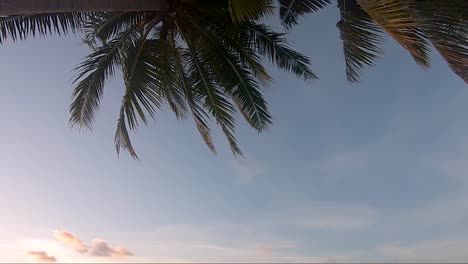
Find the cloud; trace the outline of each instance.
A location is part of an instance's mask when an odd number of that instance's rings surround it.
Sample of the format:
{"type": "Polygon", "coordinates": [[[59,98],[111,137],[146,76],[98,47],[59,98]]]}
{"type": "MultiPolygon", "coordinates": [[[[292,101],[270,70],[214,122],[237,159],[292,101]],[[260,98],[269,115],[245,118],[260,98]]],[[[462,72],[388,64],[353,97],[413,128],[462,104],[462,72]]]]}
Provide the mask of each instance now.
{"type": "Polygon", "coordinates": [[[55,231],[53,235],[54,235],[55,239],[59,241],[67,246],[72,248],[78,252],[81,253],[87,253],[88,251],[88,246],[85,244],[73,233],[65,231],[55,231]]]}
{"type": "Polygon", "coordinates": [[[377,252],[385,257],[402,262],[422,262],[441,263],[468,262],[468,241],[462,240],[436,240],[432,241],[425,241],[411,244],[399,245],[383,245],[377,247],[377,252]]]}
{"type": "Polygon", "coordinates": [[[91,251],[90,252],[91,255],[99,257],[109,257],[114,255],[119,256],[132,256],[133,254],[125,248],[121,247],[112,248],[105,240],[99,239],[94,239],[92,243],[93,243],[93,247],[91,251]]]}
{"type": "Polygon", "coordinates": [[[44,251],[29,251],[28,250],[27,255],[31,257],[36,261],[43,262],[57,262],[57,258],[56,260],[55,256],[50,256],[44,251]]]}
{"type": "Polygon", "coordinates": [[[133,253],[122,247],[117,247],[115,248],[114,249],[114,254],[120,256],[133,256],[133,253]]]}

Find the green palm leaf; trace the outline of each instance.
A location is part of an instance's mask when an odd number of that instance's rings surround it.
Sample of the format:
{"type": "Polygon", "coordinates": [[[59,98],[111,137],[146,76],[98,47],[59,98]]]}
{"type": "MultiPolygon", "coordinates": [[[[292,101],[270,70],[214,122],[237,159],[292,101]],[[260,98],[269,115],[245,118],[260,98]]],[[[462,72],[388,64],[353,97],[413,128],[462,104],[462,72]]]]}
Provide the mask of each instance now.
{"type": "Polygon", "coordinates": [[[205,25],[200,20],[192,19],[185,20],[190,24],[189,31],[192,35],[188,37],[198,36],[199,42],[201,47],[200,51],[204,58],[209,58],[207,60],[217,80],[221,85],[224,90],[235,98],[239,104],[239,110],[247,117],[246,119],[256,130],[261,131],[271,125],[271,115],[269,114],[268,107],[259,89],[258,83],[252,78],[252,74],[247,67],[243,66],[238,57],[221,42],[217,34],[210,29],[209,25],[205,25]]]}
{"type": "Polygon", "coordinates": [[[227,30],[223,30],[220,32],[216,32],[217,35],[221,36],[219,41],[221,41],[223,45],[229,49],[234,51],[237,55],[242,64],[245,65],[261,84],[265,86],[269,85],[272,79],[263,65],[260,57],[255,46],[251,43],[249,34],[243,30],[243,26],[232,26],[227,30]]]}
{"type": "Polygon", "coordinates": [[[188,50],[183,54],[188,64],[188,77],[191,84],[204,99],[204,104],[213,116],[225,135],[230,145],[233,154],[242,156],[242,152],[237,145],[237,141],[234,134],[235,122],[233,115],[235,113],[235,109],[229,101],[225,97],[217,85],[215,77],[209,67],[209,62],[206,61],[200,51],[200,43],[193,39],[184,38],[188,46],[188,50]]]}
{"type": "Polygon", "coordinates": [[[212,139],[210,129],[207,123],[209,119],[208,114],[204,111],[202,99],[199,95],[195,90],[187,76],[185,67],[180,52],[181,48],[178,48],[176,42],[174,35],[172,33],[171,37],[171,41],[172,47],[167,50],[173,54],[173,58],[175,73],[175,77],[183,91],[189,108],[191,112],[197,128],[200,134],[208,147],[212,152],[216,152],[212,139]]]}
{"type": "Polygon", "coordinates": [[[355,1],[343,0],[338,0],[338,6],[340,10],[341,19],[337,24],[343,44],[344,55],[346,66],[346,75],[349,82],[357,82],[360,73],[363,67],[373,65],[375,61],[383,52],[379,46],[382,44],[381,30],[368,15],[355,1]]]}
{"type": "Polygon", "coordinates": [[[147,121],[145,113],[149,113],[153,119],[154,117],[155,109],[160,107],[167,101],[179,118],[186,110],[182,91],[179,91],[175,77],[177,76],[172,66],[173,56],[170,50],[171,46],[168,40],[154,39],[147,39],[148,34],[152,29],[151,24],[138,40],[129,45],[127,50],[122,53],[124,63],[122,68],[126,87],[126,91],[122,101],[122,105],[115,138],[116,149],[119,152],[122,145],[134,158],[138,158],[128,136],[127,126],[132,130],[136,129],[138,125],[138,116],[146,125],[147,121]]]}
{"type": "Polygon", "coordinates": [[[287,28],[289,28],[296,24],[298,17],[318,10],[324,7],[329,4],[330,4],[330,0],[278,0],[280,7],[280,16],[283,25],[287,28]]]}
{"type": "Polygon", "coordinates": [[[103,91],[105,80],[113,75],[116,66],[120,60],[120,53],[128,44],[134,33],[133,27],[120,34],[110,42],[105,44],[90,55],[86,57],[84,62],[77,66],[77,75],[74,81],[76,85],[73,94],[72,102],[70,108],[71,117],[70,121],[72,125],[86,126],[85,127],[91,128],[95,110],[98,108],[103,91]]]}
{"type": "Polygon", "coordinates": [[[243,25],[247,30],[250,36],[250,40],[259,54],[268,58],[272,63],[276,65],[281,69],[294,73],[298,77],[307,81],[315,79],[318,77],[309,69],[309,58],[293,50],[287,46],[286,41],[283,36],[284,34],[273,32],[267,26],[250,22],[243,23],[243,25]]]}

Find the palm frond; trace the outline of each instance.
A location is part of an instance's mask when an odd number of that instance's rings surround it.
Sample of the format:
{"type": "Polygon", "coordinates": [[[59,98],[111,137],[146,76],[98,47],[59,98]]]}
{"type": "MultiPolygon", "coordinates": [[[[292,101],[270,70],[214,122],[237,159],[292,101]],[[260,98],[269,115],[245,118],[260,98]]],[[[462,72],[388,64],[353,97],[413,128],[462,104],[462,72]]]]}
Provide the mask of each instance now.
{"type": "Polygon", "coordinates": [[[273,32],[267,26],[250,22],[247,22],[242,25],[248,30],[252,44],[260,55],[267,57],[270,61],[281,69],[294,73],[298,77],[308,81],[318,78],[309,68],[309,58],[293,50],[287,46],[286,40],[283,36],[284,34],[273,32]]]}
{"type": "MultiPolygon", "coordinates": [[[[122,68],[126,87],[126,91],[123,98],[118,125],[115,138],[116,149],[119,152],[122,145],[134,158],[138,158],[135,151],[132,146],[126,130],[127,126],[132,130],[136,129],[138,125],[138,116],[146,125],[147,121],[145,113],[149,113],[152,118],[154,118],[155,109],[159,108],[163,105],[165,100],[171,105],[178,116],[180,116],[179,109],[175,105],[174,101],[176,90],[175,86],[176,82],[175,77],[176,76],[171,63],[173,59],[168,51],[171,46],[167,40],[155,39],[147,39],[148,35],[159,22],[160,18],[154,18],[153,22],[149,23],[144,32],[140,32],[140,37],[131,43],[126,50],[121,53],[123,61],[122,68]]],[[[182,95],[178,95],[179,99],[183,104],[184,100],[182,95]]]]}
{"type": "Polygon", "coordinates": [[[368,15],[354,0],[338,0],[338,6],[340,10],[341,19],[337,24],[343,44],[344,55],[346,67],[346,75],[349,82],[358,82],[361,70],[366,66],[372,66],[376,60],[383,52],[380,46],[383,40],[380,34],[382,33],[380,29],[368,15]]]}
{"type": "Polygon", "coordinates": [[[416,62],[423,67],[426,68],[430,65],[428,53],[429,53],[429,45],[423,34],[417,26],[418,26],[411,8],[411,2],[414,0],[357,0],[358,4],[363,8],[374,21],[410,53],[416,62]]]}
{"type": "Polygon", "coordinates": [[[74,33],[82,28],[86,20],[87,13],[58,13],[42,14],[20,15],[0,17],[0,43],[2,43],[9,38],[14,41],[19,40],[23,40],[29,36],[34,36],[38,35],[42,36],[52,34],[64,34],[70,32],[74,33]]]}
{"type": "Polygon", "coordinates": [[[230,145],[233,154],[242,156],[242,152],[237,145],[237,141],[234,134],[235,122],[233,115],[235,110],[231,103],[227,100],[216,84],[215,78],[208,68],[208,64],[203,59],[199,51],[196,43],[192,43],[188,40],[188,52],[184,53],[189,64],[188,69],[188,76],[191,84],[195,87],[197,92],[204,98],[204,104],[213,116],[225,135],[230,145]]]}
{"type": "Polygon", "coordinates": [[[200,52],[203,57],[212,69],[217,81],[226,92],[236,98],[240,106],[239,110],[247,117],[246,119],[252,126],[260,132],[266,128],[271,124],[271,116],[269,113],[267,104],[259,90],[259,86],[253,77],[248,67],[242,66],[242,62],[239,59],[231,50],[227,49],[216,33],[212,31],[208,25],[204,24],[201,20],[192,19],[185,20],[190,24],[189,31],[192,35],[188,37],[198,36],[200,52]]]}
{"type": "Polygon", "coordinates": [[[87,15],[86,20],[84,27],[84,33],[83,42],[94,48],[98,45],[106,42],[110,39],[114,37],[123,30],[127,28],[137,26],[141,21],[143,16],[136,12],[104,12],[100,13],[94,13],[87,15]]]}
{"type": "Polygon", "coordinates": [[[215,119],[217,123],[221,128],[229,143],[233,154],[242,156],[242,152],[237,145],[237,141],[234,134],[235,124],[235,120],[233,116],[235,109],[219,89],[216,83],[215,77],[209,67],[209,63],[204,60],[205,59],[200,52],[200,44],[198,40],[194,38],[187,37],[186,33],[183,26],[183,21],[175,20],[175,22],[182,36],[188,47],[184,54],[184,58],[188,64],[187,69],[189,81],[196,91],[204,100],[204,105],[215,119]]]}
{"type": "Polygon", "coordinates": [[[436,49],[447,62],[451,69],[468,84],[468,11],[468,1],[425,0],[415,2],[413,8],[417,14],[418,25],[436,49]]]}
{"type": "Polygon", "coordinates": [[[153,62],[154,58],[149,52],[152,40],[147,40],[142,36],[130,45],[123,53],[123,60],[122,69],[126,87],[122,102],[115,138],[116,149],[119,154],[121,146],[130,153],[132,157],[138,159],[138,157],[133,147],[128,134],[127,127],[132,130],[136,129],[138,125],[138,115],[145,125],[147,121],[143,107],[154,119],[155,108],[160,108],[163,103],[164,98],[161,94],[158,77],[160,76],[153,62]]]}
{"type": "Polygon", "coordinates": [[[130,153],[130,154],[133,158],[138,160],[139,158],[134,149],[129,136],[126,122],[124,109],[123,106],[120,110],[119,118],[117,124],[117,129],[115,134],[114,143],[115,141],[116,150],[119,155],[120,151],[121,146],[122,147],[130,153]]]}
{"type": "Polygon", "coordinates": [[[282,23],[286,28],[290,28],[297,23],[298,17],[318,10],[324,7],[329,4],[330,4],[330,0],[278,0],[280,7],[280,16],[282,23]]]}
{"type": "Polygon", "coordinates": [[[114,74],[114,70],[120,59],[120,52],[129,44],[129,40],[134,32],[133,28],[130,28],[120,34],[113,40],[107,43],[85,58],[83,62],[76,67],[77,75],[74,81],[76,85],[73,94],[72,102],[70,108],[71,115],[70,120],[71,124],[91,128],[95,110],[98,108],[103,91],[104,83],[106,79],[114,74]]]}
{"type": "Polygon", "coordinates": [[[251,43],[249,34],[243,30],[238,25],[231,27],[227,30],[215,33],[221,36],[220,40],[224,46],[236,53],[242,64],[246,66],[256,78],[263,86],[268,86],[272,80],[271,76],[268,73],[261,61],[261,59],[254,45],[251,43]]]}
{"type": "Polygon", "coordinates": [[[202,99],[196,91],[188,79],[184,63],[180,54],[182,48],[178,48],[176,42],[175,37],[172,33],[171,37],[171,41],[172,47],[167,50],[172,51],[174,60],[175,77],[183,91],[188,106],[191,112],[196,126],[205,143],[212,152],[216,153],[216,150],[212,140],[210,129],[207,123],[209,119],[208,114],[204,111],[202,99]]]}
{"type": "Polygon", "coordinates": [[[271,12],[272,8],[272,0],[228,0],[228,9],[231,17],[233,21],[237,22],[241,22],[247,20],[255,20],[267,13],[271,12]]]}

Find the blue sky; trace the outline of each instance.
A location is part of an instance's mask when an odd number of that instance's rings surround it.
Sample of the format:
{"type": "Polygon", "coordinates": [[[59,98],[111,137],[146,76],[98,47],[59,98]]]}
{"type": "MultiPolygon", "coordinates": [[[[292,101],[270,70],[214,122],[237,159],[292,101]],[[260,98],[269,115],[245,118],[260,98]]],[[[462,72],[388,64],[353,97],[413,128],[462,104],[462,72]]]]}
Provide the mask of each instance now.
{"type": "Polygon", "coordinates": [[[312,67],[321,79],[308,85],[286,73],[271,69],[275,82],[263,92],[269,101],[275,125],[260,135],[239,120],[237,135],[247,159],[235,160],[221,134],[214,134],[218,155],[209,152],[190,120],[178,121],[170,112],[163,112],[147,127],[142,127],[132,136],[142,162],[134,161],[125,153],[118,158],[112,143],[123,85],[119,77],[107,83],[103,101],[92,133],[80,132],[69,127],[67,110],[72,92],[72,69],[89,51],[73,36],[30,40],[14,44],[8,43],[0,48],[1,65],[0,120],[4,121],[0,134],[0,262],[22,262],[54,257],[58,262],[147,261],[241,262],[246,261],[278,262],[419,261],[466,262],[468,242],[468,118],[468,90],[465,83],[453,74],[439,57],[434,54],[431,69],[425,71],[417,66],[406,52],[389,39],[385,44],[385,54],[375,67],[364,71],[360,85],[350,85],[345,79],[341,43],[335,26],[337,9],[331,7],[306,18],[288,35],[294,47],[312,58],[312,67]],[[117,245],[126,249],[133,254],[118,254],[117,245]]]}

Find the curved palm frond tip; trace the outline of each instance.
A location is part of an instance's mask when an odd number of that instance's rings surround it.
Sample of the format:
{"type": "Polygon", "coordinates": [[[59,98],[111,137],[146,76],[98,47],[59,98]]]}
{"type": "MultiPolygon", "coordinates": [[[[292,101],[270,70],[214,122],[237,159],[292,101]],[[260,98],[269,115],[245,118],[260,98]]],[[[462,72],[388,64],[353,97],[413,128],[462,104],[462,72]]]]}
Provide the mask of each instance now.
{"type": "Polygon", "coordinates": [[[280,16],[282,23],[286,28],[290,28],[297,23],[298,17],[318,10],[324,7],[329,4],[330,4],[330,0],[278,0],[280,6],[279,13],[280,11],[280,16]]]}
{"type": "Polygon", "coordinates": [[[468,1],[462,0],[447,1],[441,0],[431,0],[423,1],[419,0],[414,2],[412,7],[417,16],[417,21],[422,31],[436,49],[447,62],[451,69],[466,82],[468,83],[468,1]]]}
{"type": "Polygon", "coordinates": [[[372,66],[377,58],[383,53],[382,49],[380,47],[383,41],[381,36],[382,32],[380,29],[362,8],[355,1],[343,0],[339,0],[338,5],[340,12],[341,19],[337,24],[343,44],[343,49],[344,53],[347,79],[351,82],[358,82],[361,70],[366,66],[372,66]]]}
{"type": "Polygon", "coordinates": [[[418,64],[425,68],[430,66],[429,57],[429,45],[423,34],[418,26],[412,10],[407,3],[410,1],[400,0],[356,0],[359,4],[375,22],[409,52],[418,64]]]}

